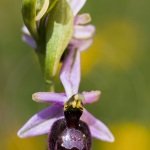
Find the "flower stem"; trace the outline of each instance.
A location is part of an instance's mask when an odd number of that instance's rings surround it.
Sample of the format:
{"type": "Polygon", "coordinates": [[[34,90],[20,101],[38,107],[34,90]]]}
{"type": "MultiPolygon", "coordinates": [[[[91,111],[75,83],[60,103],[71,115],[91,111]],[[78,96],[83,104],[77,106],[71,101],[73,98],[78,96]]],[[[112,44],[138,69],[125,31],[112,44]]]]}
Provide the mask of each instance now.
{"type": "Polygon", "coordinates": [[[46,91],[49,92],[54,92],[55,90],[54,84],[53,80],[49,81],[46,81],[46,91]]]}

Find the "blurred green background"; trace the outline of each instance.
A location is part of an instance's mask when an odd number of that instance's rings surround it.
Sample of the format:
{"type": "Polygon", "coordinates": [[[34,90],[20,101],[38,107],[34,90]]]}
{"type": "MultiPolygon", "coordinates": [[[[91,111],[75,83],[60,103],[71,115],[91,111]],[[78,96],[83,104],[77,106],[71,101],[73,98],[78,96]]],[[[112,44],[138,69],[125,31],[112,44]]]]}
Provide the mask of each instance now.
{"type": "MultiPolygon", "coordinates": [[[[82,53],[82,79],[80,89],[79,91],[102,90],[101,100],[94,104],[85,107],[98,118],[102,120],[110,128],[116,139],[115,143],[109,143],[93,140],[93,150],[150,150],[150,66],[150,13],[149,8],[150,4],[149,0],[96,0],[88,0],[81,12],[89,12],[92,17],[92,22],[96,27],[97,29],[93,45],[89,50],[82,53]]],[[[43,90],[44,88],[43,79],[34,50],[21,41],[21,28],[23,23],[20,10],[21,6],[21,0],[11,0],[13,1],[0,0],[0,70],[0,150],[46,150],[46,135],[27,139],[19,139],[16,135],[18,129],[34,114],[46,106],[45,104],[39,104],[32,101],[31,97],[32,93],[43,90]]],[[[58,80],[57,79],[56,84],[58,91],[62,91],[63,90],[58,80]]]]}

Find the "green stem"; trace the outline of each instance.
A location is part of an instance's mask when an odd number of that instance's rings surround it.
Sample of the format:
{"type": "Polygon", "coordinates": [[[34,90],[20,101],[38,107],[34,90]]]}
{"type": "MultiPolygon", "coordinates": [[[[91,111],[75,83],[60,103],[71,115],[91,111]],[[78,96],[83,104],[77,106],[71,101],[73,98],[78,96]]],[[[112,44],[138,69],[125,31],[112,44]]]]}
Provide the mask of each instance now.
{"type": "Polygon", "coordinates": [[[53,80],[49,81],[46,81],[46,91],[49,92],[54,92],[55,89],[53,80]]]}
{"type": "Polygon", "coordinates": [[[45,78],[45,56],[46,58],[45,54],[46,56],[45,51],[45,41],[44,40],[42,41],[37,42],[38,44],[36,51],[38,56],[39,61],[41,68],[44,78],[45,82],[45,87],[47,92],[54,91],[54,83],[53,79],[47,80],[45,78]]]}

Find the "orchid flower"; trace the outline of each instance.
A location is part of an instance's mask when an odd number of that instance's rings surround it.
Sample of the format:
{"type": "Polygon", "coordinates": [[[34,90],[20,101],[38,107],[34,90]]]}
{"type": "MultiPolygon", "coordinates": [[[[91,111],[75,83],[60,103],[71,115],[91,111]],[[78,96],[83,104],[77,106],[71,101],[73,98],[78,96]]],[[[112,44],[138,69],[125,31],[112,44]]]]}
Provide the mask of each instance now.
{"type": "MultiPolygon", "coordinates": [[[[68,10],[66,12],[68,13],[65,17],[68,15],[72,16],[68,19],[68,26],[70,28],[68,33],[68,31],[63,35],[61,32],[61,27],[56,23],[57,28],[58,30],[54,32],[57,36],[51,38],[51,30],[56,28],[47,28],[52,26],[54,22],[49,22],[49,26],[44,25],[51,19],[48,15],[45,19],[50,19],[45,21],[42,27],[44,28],[47,27],[42,38],[48,33],[49,37],[48,45],[47,41],[43,43],[38,39],[36,39],[36,34],[37,32],[33,30],[29,31],[24,25],[23,30],[24,34],[22,39],[28,44],[34,48],[37,49],[39,45],[38,45],[37,41],[42,43],[42,46],[44,45],[44,49],[48,47],[50,53],[43,53],[49,61],[46,61],[46,71],[49,70],[50,66],[56,70],[54,66],[60,59],[61,55],[65,48],[69,51],[62,60],[62,65],[60,73],[60,79],[64,88],[65,92],[64,93],[48,92],[37,92],[32,95],[32,99],[37,102],[46,103],[50,103],[52,105],[42,110],[30,118],[27,122],[18,132],[18,136],[22,138],[30,137],[45,134],[51,133],[53,126],[58,120],[64,118],[64,108],[69,99],[75,95],[79,93],[80,77],[81,77],[80,72],[80,53],[88,48],[92,44],[93,40],[92,38],[96,28],[92,25],[84,25],[91,21],[90,14],[85,14],[77,15],[77,14],[83,6],[87,0],[67,0],[59,1],[59,3],[55,8],[53,14],[56,8],[58,14],[60,15],[59,10],[61,10],[57,6],[62,6],[62,2],[68,10]],[[54,49],[55,55],[55,61],[49,63],[50,57],[54,53],[50,51],[54,49]],[[55,48],[56,45],[59,45],[59,47],[64,46],[61,50],[58,47],[58,52],[55,48]],[[63,43],[63,40],[65,40],[65,36],[68,36],[67,42],[63,43]],[[58,38],[60,45],[56,43],[58,38]],[[74,19],[74,27],[73,25],[72,18],[74,19]],[[73,32],[70,30],[73,26],[73,32]],[[74,16],[74,18],[72,15],[72,11],[74,16]],[[59,37],[61,33],[61,37],[59,37]],[[70,41],[71,35],[72,37],[70,41]],[[53,45],[53,47],[50,46],[53,45]]],[[[92,137],[105,141],[109,142],[113,142],[114,138],[112,134],[106,125],[96,118],[91,114],[84,108],[83,113],[80,120],[86,123],[91,133],[92,137]]],[[[80,95],[84,97],[83,98],[82,104],[89,104],[95,102],[99,99],[101,92],[99,91],[95,91],[87,92],[83,91],[80,95]]],[[[36,27],[32,29],[34,29],[39,26],[40,21],[49,8],[49,0],[45,0],[42,8],[35,18],[36,22],[36,27]]],[[[66,29],[68,27],[65,27],[62,29],[66,29]]],[[[63,27],[63,21],[61,25],[63,27]]],[[[50,79],[50,75],[47,79],[50,79]]],[[[53,16],[52,14],[52,19],[54,19],[53,16]]]]}
{"type": "MultiPolygon", "coordinates": [[[[39,112],[29,119],[27,123],[18,131],[18,136],[22,138],[30,137],[49,133],[54,122],[64,117],[63,110],[64,105],[72,95],[77,94],[79,89],[80,79],[80,52],[79,48],[75,48],[74,46],[70,46],[69,53],[65,59],[60,73],[60,78],[65,90],[65,93],[45,92],[38,92],[33,94],[32,96],[33,100],[37,102],[48,103],[52,103],[52,105],[39,112]]],[[[109,142],[113,142],[114,138],[112,134],[106,125],[99,120],[97,119],[84,108],[83,113],[80,119],[85,122],[88,126],[90,130],[92,137],[97,138],[97,139],[109,142]]],[[[82,92],[82,94],[84,98],[83,104],[89,104],[95,102],[99,99],[101,91],[92,91],[90,92],[82,92]]]]}

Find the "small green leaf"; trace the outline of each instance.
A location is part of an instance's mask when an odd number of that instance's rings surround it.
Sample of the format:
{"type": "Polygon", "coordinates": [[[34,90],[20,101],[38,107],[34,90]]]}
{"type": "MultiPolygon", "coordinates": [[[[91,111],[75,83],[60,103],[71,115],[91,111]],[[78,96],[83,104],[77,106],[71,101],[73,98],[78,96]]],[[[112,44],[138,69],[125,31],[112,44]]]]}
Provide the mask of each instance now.
{"type": "Polygon", "coordinates": [[[45,33],[45,25],[47,21],[47,19],[49,15],[49,14],[52,9],[56,4],[58,0],[50,0],[50,2],[49,4],[49,0],[38,0],[39,2],[37,9],[37,14],[36,19],[37,21],[40,20],[39,30],[37,30],[41,32],[39,33],[43,33],[41,34],[45,33]]]}
{"type": "Polygon", "coordinates": [[[56,4],[58,0],[51,0],[50,4],[46,13],[49,13],[56,4]]]}
{"type": "Polygon", "coordinates": [[[67,1],[65,0],[61,0],[57,2],[57,3],[51,11],[49,19],[47,26],[46,35],[46,41],[47,41],[46,46],[46,50],[45,69],[45,77],[47,83],[52,82],[53,79],[56,73],[60,59],[70,40],[72,36],[73,27],[73,23],[74,19],[73,13],[67,1]]]}
{"type": "Polygon", "coordinates": [[[36,13],[36,21],[40,20],[46,12],[49,6],[49,0],[37,0],[36,13]]]}
{"type": "Polygon", "coordinates": [[[30,32],[31,34],[34,38],[35,39],[37,39],[38,35],[37,33],[36,20],[35,21],[36,15],[36,6],[37,0],[23,0],[22,7],[22,14],[24,22],[26,26],[30,32]]]}

